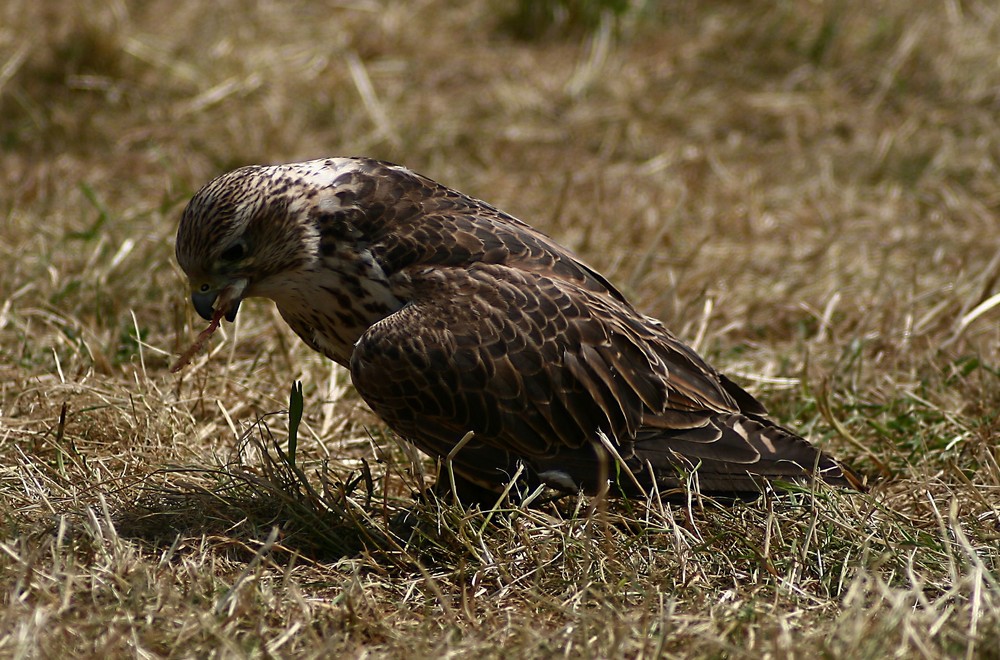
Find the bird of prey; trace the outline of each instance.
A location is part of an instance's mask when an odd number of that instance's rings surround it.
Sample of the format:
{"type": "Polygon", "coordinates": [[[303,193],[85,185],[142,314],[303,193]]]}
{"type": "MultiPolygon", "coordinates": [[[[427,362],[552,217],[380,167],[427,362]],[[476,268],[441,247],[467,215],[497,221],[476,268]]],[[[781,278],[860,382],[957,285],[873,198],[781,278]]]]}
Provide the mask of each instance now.
{"type": "Polygon", "coordinates": [[[460,484],[499,493],[513,476],[564,491],[632,496],[656,490],[676,493],[694,480],[703,493],[743,496],[762,492],[772,482],[807,481],[817,476],[830,484],[864,490],[861,479],[842,463],[769,419],[759,401],[703,360],[658,321],[639,312],[604,276],[540,231],[489,204],[446,187],[401,166],[365,158],[331,158],[281,165],[244,167],[219,176],[197,192],[184,211],[177,234],[176,257],[189,280],[195,309],[205,319],[233,321],[244,297],[270,298],[291,328],[310,347],[350,370],[355,389],[392,430],[430,456],[449,460],[460,484]]]}

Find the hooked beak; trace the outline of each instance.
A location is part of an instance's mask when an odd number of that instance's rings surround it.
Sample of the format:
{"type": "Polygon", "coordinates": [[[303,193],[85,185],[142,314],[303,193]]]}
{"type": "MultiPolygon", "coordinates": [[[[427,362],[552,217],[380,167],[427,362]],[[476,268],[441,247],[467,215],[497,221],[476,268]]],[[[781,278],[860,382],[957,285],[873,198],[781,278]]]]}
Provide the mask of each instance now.
{"type": "Polygon", "coordinates": [[[217,310],[222,311],[226,320],[234,322],[243,296],[243,292],[247,284],[246,280],[238,280],[220,290],[203,292],[197,291],[192,294],[191,299],[196,312],[205,320],[212,321],[217,310]]]}

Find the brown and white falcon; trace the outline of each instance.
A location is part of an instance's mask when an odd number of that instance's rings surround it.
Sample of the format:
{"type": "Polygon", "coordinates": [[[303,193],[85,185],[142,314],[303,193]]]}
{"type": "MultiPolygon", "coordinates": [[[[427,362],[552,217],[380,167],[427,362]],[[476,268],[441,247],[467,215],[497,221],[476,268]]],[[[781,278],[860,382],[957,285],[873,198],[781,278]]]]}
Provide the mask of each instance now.
{"type": "Polygon", "coordinates": [[[760,492],[769,480],[803,481],[817,474],[828,483],[863,490],[862,481],[849,469],[802,438],[769,420],[760,402],[709,365],[657,321],[638,312],[607,279],[541,232],[488,204],[441,185],[400,166],[363,158],[332,158],[284,165],[243,167],[214,179],[198,192],[185,209],[177,234],[176,257],[191,283],[193,305],[202,317],[233,320],[244,297],[273,299],[282,317],[309,346],[351,370],[353,383],[366,402],[395,432],[431,456],[444,459],[471,430],[475,436],[453,455],[454,474],[477,487],[499,492],[521,464],[530,484],[544,483],[564,491],[604,492],[632,495],[657,487],[661,492],[683,487],[686,475],[695,470],[702,492],[740,495],[760,492]]]}

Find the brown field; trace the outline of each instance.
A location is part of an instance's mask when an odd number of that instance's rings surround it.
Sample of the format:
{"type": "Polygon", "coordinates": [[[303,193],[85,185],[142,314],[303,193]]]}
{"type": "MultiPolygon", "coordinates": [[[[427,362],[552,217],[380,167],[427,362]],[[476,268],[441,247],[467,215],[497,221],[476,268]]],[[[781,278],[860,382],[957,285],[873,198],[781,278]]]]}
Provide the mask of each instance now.
{"type": "Polygon", "coordinates": [[[424,0],[158,2],[7,0],[0,13],[0,657],[872,657],[1000,657],[1000,11],[988,1],[633,2],[616,20],[590,21],[581,8],[603,3],[566,0],[563,19],[539,31],[508,2],[424,0]],[[298,160],[328,155],[366,155],[396,161],[510,211],[569,245],[767,405],[774,416],[864,472],[875,485],[868,496],[817,488],[730,507],[692,497],[688,506],[572,500],[488,513],[411,498],[433,466],[400,447],[352,390],[346,372],[300,345],[268,302],[253,301],[177,376],[168,367],[202,328],[173,255],[173,236],[184,203],[209,178],[242,164],[298,160]],[[287,457],[289,387],[304,383],[305,411],[294,457],[287,457]],[[390,535],[390,519],[413,506],[417,523],[409,540],[390,535]]]}

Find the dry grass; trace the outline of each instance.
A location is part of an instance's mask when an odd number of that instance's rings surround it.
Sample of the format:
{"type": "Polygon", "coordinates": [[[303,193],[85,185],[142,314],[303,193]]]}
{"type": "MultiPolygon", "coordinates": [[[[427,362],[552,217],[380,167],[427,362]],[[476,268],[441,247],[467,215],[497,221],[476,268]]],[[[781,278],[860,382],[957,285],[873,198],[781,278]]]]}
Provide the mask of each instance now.
{"type": "Polygon", "coordinates": [[[996,657],[1000,642],[1000,303],[1000,65],[1000,13],[984,0],[940,2],[682,3],[630,3],[618,21],[564,31],[556,24],[533,40],[511,36],[514,2],[162,2],[11,0],[0,7],[0,461],[0,656],[453,656],[996,657]],[[360,153],[395,160],[508,209],[574,247],[674,330],[760,395],[778,417],[880,481],[870,496],[810,491],[733,507],[573,501],[484,513],[432,502],[417,505],[408,544],[398,523],[423,477],[350,388],[346,374],[298,344],[266,303],[251,304],[181,376],[168,373],[169,362],[200,330],[173,258],[173,235],[182,205],[200,184],[231,166],[360,153]],[[306,406],[294,464],[285,456],[287,389],[295,378],[305,383],[306,406]]]}

